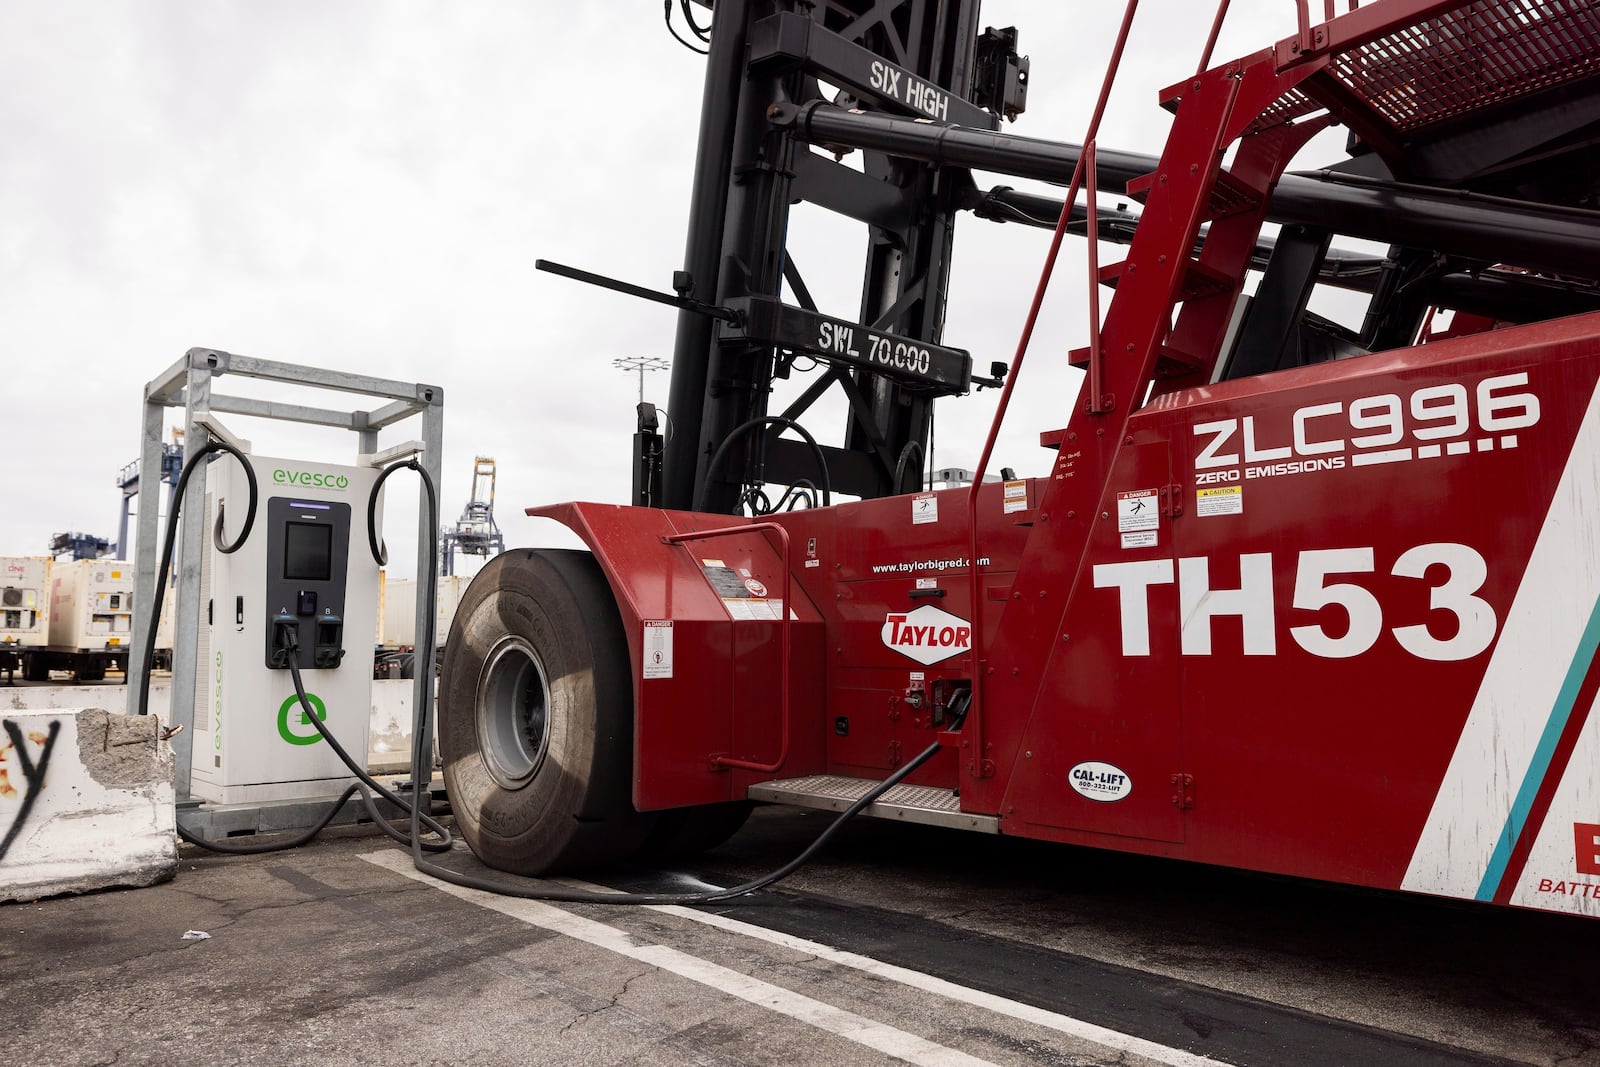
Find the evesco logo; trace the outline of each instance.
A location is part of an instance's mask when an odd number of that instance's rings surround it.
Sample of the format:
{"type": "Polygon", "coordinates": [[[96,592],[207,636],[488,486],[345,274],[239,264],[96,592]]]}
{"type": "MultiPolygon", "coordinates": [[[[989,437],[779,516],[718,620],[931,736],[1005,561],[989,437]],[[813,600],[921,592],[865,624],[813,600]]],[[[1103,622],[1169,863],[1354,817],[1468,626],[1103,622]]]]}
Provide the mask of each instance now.
{"type": "Polygon", "coordinates": [[[971,650],[971,626],[969,622],[931,605],[924,605],[909,612],[887,614],[881,633],[882,642],[888,647],[924,665],[930,665],[971,650]]]}
{"type": "Polygon", "coordinates": [[[345,490],[350,482],[346,475],[329,475],[316,472],[287,470],[279,468],[274,470],[272,476],[274,483],[339,490],[345,490]]]}

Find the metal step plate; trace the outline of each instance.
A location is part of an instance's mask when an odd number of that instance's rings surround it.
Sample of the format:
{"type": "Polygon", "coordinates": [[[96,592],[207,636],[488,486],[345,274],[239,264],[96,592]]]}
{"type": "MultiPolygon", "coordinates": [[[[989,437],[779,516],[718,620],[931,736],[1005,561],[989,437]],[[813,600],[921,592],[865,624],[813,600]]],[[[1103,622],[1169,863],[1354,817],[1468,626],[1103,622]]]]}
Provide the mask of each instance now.
{"type": "MultiPolygon", "coordinates": [[[[961,812],[958,797],[949,789],[900,784],[862,811],[867,816],[991,833],[999,833],[998,817],[961,812]]],[[[749,799],[829,811],[843,811],[880,783],[874,780],[830,775],[815,775],[799,778],[772,781],[752,786],[748,792],[749,799]]]]}

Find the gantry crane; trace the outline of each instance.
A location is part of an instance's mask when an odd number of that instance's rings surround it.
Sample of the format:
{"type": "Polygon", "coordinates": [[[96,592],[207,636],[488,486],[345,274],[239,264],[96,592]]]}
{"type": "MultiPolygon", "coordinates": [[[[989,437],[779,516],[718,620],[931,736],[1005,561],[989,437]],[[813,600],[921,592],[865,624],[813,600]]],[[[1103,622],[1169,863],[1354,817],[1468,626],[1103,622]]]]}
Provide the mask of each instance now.
{"type": "Polygon", "coordinates": [[[493,512],[496,478],[496,461],[491,457],[475,457],[471,496],[456,524],[441,530],[440,576],[454,575],[454,558],[456,553],[492,557],[505,549],[504,538],[494,519],[493,512]]]}

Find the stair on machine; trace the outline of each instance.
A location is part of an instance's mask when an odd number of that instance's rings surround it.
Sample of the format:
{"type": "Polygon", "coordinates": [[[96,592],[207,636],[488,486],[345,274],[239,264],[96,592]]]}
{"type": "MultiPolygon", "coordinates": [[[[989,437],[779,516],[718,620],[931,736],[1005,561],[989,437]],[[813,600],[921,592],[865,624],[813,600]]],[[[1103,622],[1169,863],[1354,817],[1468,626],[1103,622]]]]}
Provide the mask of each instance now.
{"type": "MultiPolygon", "coordinates": [[[[903,784],[891,789],[879,800],[866,807],[861,814],[872,817],[995,833],[999,833],[998,818],[991,816],[962,812],[957,795],[951,789],[903,784]]],[[[751,786],[748,794],[750,799],[828,811],[843,811],[880,783],[876,780],[833,775],[814,775],[798,778],[771,781],[751,786]]]]}

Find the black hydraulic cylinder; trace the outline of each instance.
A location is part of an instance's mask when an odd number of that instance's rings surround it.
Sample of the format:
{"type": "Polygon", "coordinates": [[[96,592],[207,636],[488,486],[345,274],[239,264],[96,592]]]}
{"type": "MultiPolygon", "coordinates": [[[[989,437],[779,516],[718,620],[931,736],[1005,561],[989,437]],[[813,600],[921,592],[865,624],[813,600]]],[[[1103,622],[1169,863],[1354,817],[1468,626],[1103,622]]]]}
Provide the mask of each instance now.
{"type": "MultiPolygon", "coordinates": [[[[1594,279],[1600,260],[1600,213],[1320,172],[1285,174],[1277,184],[1268,207],[1267,219],[1284,224],[1331,228],[1338,233],[1538,271],[1594,279]]],[[[942,165],[965,167],[1066,185],[1082,151],[1077,145],[854,111],[814,101],[803,105],[776,104],[769,112],[769,121],[814,144],[871,150],[942,165]]],[[[1161,162],[1154,156],[1096,148],[1097,180],[1103,191],[1121,190],[1130,179],[1156,171],[1161,162]]]]}
{"type": "MultiPolygon", "coordinates": [[[[748,19],[748,0],[718,0],[705,76],[684,269],[693,285],[685,295],[707,304],[715,303],[739,98],[743,81],[748,19]]],[[[667,410],[678,425],[689,430],[675,435],[666,443],[659,506],[687,509],[693,506],[699,434],[697,429],[703,422],[714,320],[693,310],[679,311],[667,410]]]]}

